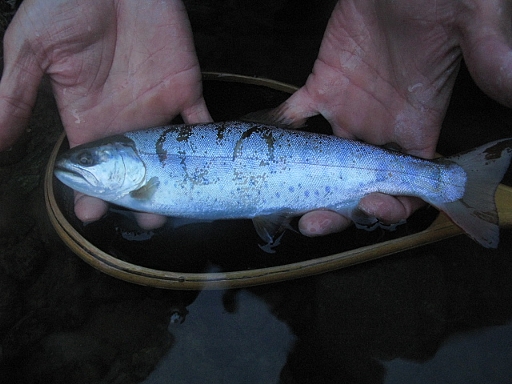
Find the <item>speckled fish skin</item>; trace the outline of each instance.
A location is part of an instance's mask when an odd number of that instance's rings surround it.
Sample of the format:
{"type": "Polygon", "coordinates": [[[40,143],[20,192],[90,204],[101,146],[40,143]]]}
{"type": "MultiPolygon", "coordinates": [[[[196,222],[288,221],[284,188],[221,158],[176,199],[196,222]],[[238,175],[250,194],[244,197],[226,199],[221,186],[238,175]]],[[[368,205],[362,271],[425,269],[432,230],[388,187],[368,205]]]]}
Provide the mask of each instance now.
{"type": "Polygon", "coordinates": [[[416,195],[428,200],[447,202],[460,198],[464,193],[465,173],[457,164],[438,164],[386,151],[356,142],[329,136],[279,129],[269,126],[235,122],[224,124],[210,124],[193,127],[179,126],[127,133],[125,137],[134,141],[139,156],[146,166],[147,173],[146,180],[156,176],[161,183],[150,200],[133,202],[132,208],[151,211],[173,216],[189,216],[206,219],[250,218],[282,211],[297,215],[319,208],[329,209],[340,212],[352,209],[364,194],[378,191],[395,195],[416,195]]]}
{"type": "MultiPolygon", "coordinates": [[[[475,205],[473,196],[468,198],[468,186],[475,184],[494,193],[510,161],[511,139],[494,142],[465,156],[430,161],[333,136],[277,128],[273,126],[237,121],[233,122],[167,126],[126,133],[74,148],[57,161],[55,174],[62,181],[75,189],[131,209],[170,216],[214,220],[218,219],[251,218],[276,215],[287,217],[297,216],[316,209],[329,209],[358,220],[355,213],[357,205],[362,197],[374,191],[394,195],[416,196],[446,212],[460,225],[468,215],[466,204],[475,205]],[[492,183],[487,179],[469,183],[471,167],[485,162],[494,164],[484,166],[492,171],[492,183]]],[[[471,236],[485,246],[497,246],[497,215],[492,197],[491,206],[485,205],[485,212],[495,210],[488,221],[493,225],[492,235],[479,233],[479,229],[471,228],[471,236]]],[[[369,219],[370,224],[377,220],[369,219]]]]}

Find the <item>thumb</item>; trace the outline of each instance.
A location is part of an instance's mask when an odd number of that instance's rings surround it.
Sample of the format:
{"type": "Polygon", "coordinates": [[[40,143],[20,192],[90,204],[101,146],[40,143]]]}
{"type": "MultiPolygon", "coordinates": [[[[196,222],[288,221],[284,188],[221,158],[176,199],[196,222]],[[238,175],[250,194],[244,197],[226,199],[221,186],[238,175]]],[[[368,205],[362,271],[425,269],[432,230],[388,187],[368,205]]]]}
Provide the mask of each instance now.
{"type": "Polygon", "coordinates": [[[509,24],[509,20],[501,20],[501,18],[510,18],[510,12],[497,12],[495,1],[486,2],[475,11],[474,17],[468,19],[472,24],[461,27],[465,32],[460,43],[465,62],[471,75],[476,83],[486,94],[504,105],[512,107],[512,51],[510,43],[512,36],[512,31],[504,26],[509,24]]]}
{"type": "Polygon", "coordinates": [[[212,122],[213,120],[209,112],[204,99],[201,95],[196,102],[182,111],[181,114],[184,121],[188,124],[203,123],[212,122]]]}
{"type": "Polygon", "coordinates": [[[37,95],[37,90],[42,78],[43,73],[29,44],[23,41],[22,37],[16,33],[15,26],[11,25],[7,30],[4,39],[4,56],[5,60],[4,67],[0,83],[0,151],[9,148],[21,135],[29,120],[37,95]]]}

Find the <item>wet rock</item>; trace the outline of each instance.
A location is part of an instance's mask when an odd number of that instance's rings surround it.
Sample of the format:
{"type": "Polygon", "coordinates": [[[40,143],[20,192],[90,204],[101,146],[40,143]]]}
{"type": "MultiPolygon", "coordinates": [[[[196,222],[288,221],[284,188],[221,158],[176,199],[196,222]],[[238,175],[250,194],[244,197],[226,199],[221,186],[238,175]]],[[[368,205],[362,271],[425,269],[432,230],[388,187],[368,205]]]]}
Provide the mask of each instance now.
{"type": "Polygon", "coordinates": [[[136,300],[131,299],[118,302],[105,304],[98,307],[86,325],[86,329],[92,334],[102,338],[105,342],[122,350],[134,352],[151,345],[158,344],[166,344],[165,338],[168,334],[166,330],[168,322],[167,311],[162,302],[150,299],[136,300]]]}
{"type": "Polygon", "coordinates": [[[7,150],[0,152],[0,166],[12,165],[17,163],[23,159],[27,153],[27,147],[29,138],[27,133],[24,133],[12,147],[7,150]]]}
{"type": "Polygon", "coordinates": [[[89,383],[94,382],[102,378],[108,370],[109,366],[116,355],[116,351],[112,347],[89,335],[78,332],[62,332],[50,334],[41,341],[38,351],[26,363],[23,381],[29,383],[89,383]]]}
{"type": "Polygon", "coordinates": [[[91,300],[98,302],[113,302],[120,301],[124,299],[138,299],[141,295],[140,289],[132,284],[116,279],[97,270],[91,270],[91,274],[89,280],[88,294],[91,300]]]}
{"type": "Polygon", "coordinates": [[[18,194],[16,190],[5,192],[0,198],[0,210],[2,214],[0,218],[0,241],[1,239],[3,244],[7,238],[9,242],[18,241],[22,237],[26,236],[34,226],[35,222],[33,218],[26,214],[26,206],[15,196],[18,194]]]}
{"type": "Polygon", "coordinates": [[[50,326],[54,329],[61,329],[72,330],[80,326],[87,319],[90,308],[86,299],[87,271],[86,266],[77,258],[70,253],[50,255],[47,262],[34,283],[25,291],[26,311],[33,311],[50,326]]]}
{"type": "Polygon", "coordinates": [[[137,367],[137,373],[138,379],[142,380],[149,376],[154,369],[158,362],[162,357],[162,348],[155,346],[151,346],[142,349],[136,352],[132,356],[132,366],[137,367]]]}
{"type": "Polygon", "coordinates": [[[0,334],[5,334],[4,330],[14,325],[20,316],[22,307],[21,298],[17,285],[13,280],[4,274],[0,274],[0,334]]]}
{"type": "Polygon", "coordinates": [[[16,366],[29,355],[37,344],[48,332],[48,326],[37,317],[34,312],[29,312],[21,318],[17,320],[16,324],[7,330],[2,341],[2,350],[3,356],[6,361],[11,362],[9,366],[16,366]]]}
{"type": "Polygon", "coordinates": [[[173,337],[166,332],[167,309],[161,301],[150,299],[133,299],[103,305],[97,308],[82,331],[102,340],[102,344],[109,345],[117,351],[118,357],[105,377],[104,382],[118,383],[139,382],[148,376],[168,349],[173,344],[173,337]]]}
{"type": "Polygon", "coordinates": [[[21,241],[2,250],[2,254],[0,256],[0,268],[4,270],[7,275],[19,281],[23,281],[29,278],[39,269],[46,259],[46,254],[43,245],[40,240],[30,237],[21,238],[21,241]]]}

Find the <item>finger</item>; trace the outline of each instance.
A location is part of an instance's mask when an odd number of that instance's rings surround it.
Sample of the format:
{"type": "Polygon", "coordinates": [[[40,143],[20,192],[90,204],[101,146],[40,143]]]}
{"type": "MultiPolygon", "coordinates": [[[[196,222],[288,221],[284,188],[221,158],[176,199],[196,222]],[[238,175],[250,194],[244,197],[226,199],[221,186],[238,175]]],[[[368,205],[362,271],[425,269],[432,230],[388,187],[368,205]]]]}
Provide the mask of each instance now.
{"type": "Polygon", "coordinates": [[[78,192],[75,192],[74,206],[75,214],[79,220],[85,223],[88,223],[96,221],[100,219],[107,213],[108,207],[108,203],[100,199],[94,197],[88,196],[78,192]]]}
{"type": "MultiPolygon", "coordinates": [[[[102,218],[108,212],[108,203],[100,199],[77,192],[75,192],[75,214],[79,220],[85,223],[88,223],[96,221],[102,218]]],[[[167,217],[155,214],[139,212],[134,212],[135,217],[139,226],[145,230],[151,230],[166,225],[167,217]]]]}
{"type": "Polygon", "coordinates": [[[7,30],[4,39],[4,56],[5,60],[4,67],[0,84],[0,150],[6,149],[13,145],[22,133],[28,123],[37,95],[37,90],[43,74],[29,46],[23,39],[23,35],[16,27],[17,23],[15,19],[7,30]]]}
{"type": "Polygon", "coordinates": [[[145,230],[150,230],[158,228],[164,226],[168,218],[165,216],[155,214],[140,212],[135,212],[135,217],[139,226],[145,230]]]}
{"type": "Polygon", "coordinates": [[[351,225],[351,220],[332,211],[324,211],[320,210],[318,211],[311,211],[302,216],[298,223],[299,230],[303,235],[311,237],[321,236],[342,231],[351,225]]]}
{"type": "Polygon", "coordinates": [[[383,224],[392,224],[408,218],[413,212],[425,204],[421,199],[413,197],[402,196],[396,197],[379,193],[373,193],[363,197],[359,203],[359,209],[369,216],[378,218],[383,224]]]}
{"type": "Polygon", "coordinates": [[[475,7],[463,15],[461,28],[464,32],[460,43],[466,65],[474,80],[485,93],[496,100],[510,107],[512,106],[512,53],[510,42],[512,35],[512,29],[509,24],[512,11],[510,5],[504,7],[501,0],[495,0],[489,1],[485,0],[480,2],[479,6],[475,7]]]}
{"type": "Polygon", "coordinates": [[[202,123],[212,122],[213,120],[209,112],[204,99],[202,95],[194,104],[184,109],[181,113],[181,115],[185,123],[189,124],[202,123]]]}

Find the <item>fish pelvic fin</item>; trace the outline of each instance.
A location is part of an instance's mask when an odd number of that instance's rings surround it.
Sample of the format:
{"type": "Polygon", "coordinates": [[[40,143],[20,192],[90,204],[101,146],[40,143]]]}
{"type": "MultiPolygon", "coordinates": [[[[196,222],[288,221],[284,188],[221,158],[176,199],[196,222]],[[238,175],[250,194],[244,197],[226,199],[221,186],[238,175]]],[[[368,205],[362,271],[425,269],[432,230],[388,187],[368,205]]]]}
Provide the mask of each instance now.
{"type": "Polygon", "coordinates": [[[262,240],[267,243],[264,245],[260,245],[261,249],[268,253],[275,253],[274,246],[275,248],[279,244],[283,234],[286,229],[292,229],[290,225],[291,216],[285,213],[275,213],[275,214],[259,216],[252,219],[256,231],[262,240]]]}
{"type": "Polygon", "coordinates": [[[454,162],[464,169],[467,179],[462,198],[449,203],[435,204],[436,207],[446,213],[450,219],[460,227],[472,238],[483,246],[489,248],[497,248],[499,241],[499,219],[495,201],[495,192],[509,166],[512,156],[512,138],[508,138],[489,143],[470,151],[440,160],[454,162]]]}

